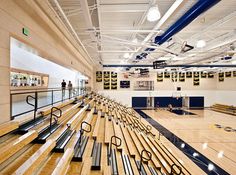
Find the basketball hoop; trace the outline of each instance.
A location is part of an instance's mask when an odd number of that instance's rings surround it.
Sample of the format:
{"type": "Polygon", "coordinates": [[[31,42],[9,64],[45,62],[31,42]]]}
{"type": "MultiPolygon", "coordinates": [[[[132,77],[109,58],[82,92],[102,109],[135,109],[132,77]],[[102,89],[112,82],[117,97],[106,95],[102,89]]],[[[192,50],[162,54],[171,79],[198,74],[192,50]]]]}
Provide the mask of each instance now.
{"type": "Polygon", "coordinates": [[[181,99],[181,92],[173,92],[172,94],[172,98],[176,98],[178,100],[180,97],[181,99]]]}

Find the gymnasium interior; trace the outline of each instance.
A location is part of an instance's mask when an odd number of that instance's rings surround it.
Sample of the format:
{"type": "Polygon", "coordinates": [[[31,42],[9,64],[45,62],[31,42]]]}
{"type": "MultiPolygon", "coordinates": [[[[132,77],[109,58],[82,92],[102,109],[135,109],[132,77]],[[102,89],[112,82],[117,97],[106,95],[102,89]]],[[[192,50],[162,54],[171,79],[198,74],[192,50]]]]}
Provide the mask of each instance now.
{"type": "Polygon", "coordinates": [[[236,0],[231,0],[0,0],[0,163],[0,175],[149,175],[236,175],[236,169],[236,0]]]}

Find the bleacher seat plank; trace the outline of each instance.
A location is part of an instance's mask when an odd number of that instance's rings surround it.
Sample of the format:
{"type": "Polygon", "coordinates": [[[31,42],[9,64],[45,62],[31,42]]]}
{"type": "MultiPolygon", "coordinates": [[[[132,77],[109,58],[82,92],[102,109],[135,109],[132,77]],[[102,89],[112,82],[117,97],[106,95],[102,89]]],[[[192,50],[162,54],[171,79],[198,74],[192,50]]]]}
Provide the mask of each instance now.
{"type": "Polygon", "coordinates": [[[161,166],[160,162],[161,162],[160,158],[163,157],[159,154],[158,154],[157,150],[153,147],[152,146],[148,139],[147,138],[147,137],[142,134],[139,135],[142,137],[139,137],[140,140],[144,148],[145,146],[146,150],[152,153],[152,161],[155,166],[155,168],[160,169],[161,169],[161,167],[167,168],[166,173],[170,172],[170,168],[169,170],[168,167],[163,166],[165,165],[161,166]]]}
{"type": "Polygon", "coordinates": [[[101,113],[98,113],[96,123],[94,127],[93,134],[92,133],[92,138],[96,140],[98,136],[100,123],[101,117],[101,113]]]}
{"type": "Polygon", "coordinates": [[[148,139],[152,142],[155,147],[156,148],[163,154],[161,155],[165,157],[164,159],[172,164],[174,163],[182,167],[182,169],[183,173],[187,175],[187,174],[191,174],[186,168],[184,165],[179,162],[179,161],[162,143],[160,143],[156,140],[152,141],[154,140],[151,138],[148,139]]]}
{"type": "Polygon", "coordinates": [[[103,171],[103,175],[111,175],[111,166],[105,165],[103,171]]]}
{"type": "Polygon", "coordinates": [[[0,137],[18,128],[19,126],[19,122],[14,121],[10,121],[2,124],[0,124],[0,137]]]}
{"type": "Polygon", "coordinates": [[[67,126],[71,128],[72,129],[76,128],[75,127],[82,118],[86,111],[88,107],[88,105],[86,105],[86,106],[79,110],[79,112],[74,115],[67,123],[67,126]]]}
{"type": "Polygon", "coordinates": [[[109,144],[114,131],[113,130],[112,121],[108,121],[108,119],[106,116],[105,121],[105,140],[104,138],[105,142],[104,140],[105,144],[109,144]]]}
{"type": "Polygon", "coordinates": [[[35,131],[29,131],[29,132],[23,135],[17,139],[13,141],[7,145],[3,146],[5,147],[0,148],[0,164],[6,160],[14,154],[21,149],[26,145],[34,140],[38,135],[39,134],[35,131]]]}
{"type": "Polygon", "coordinates": [[[145,150],[150,151],[148,152],[152,153],[152,158],[151,160],[157,169],[161,169],[161,166],[159,161],[157,157],[158,157],[156,154],[155,150],[154,150],[149,146],[151,145],[148,145],[145,141],[143,137],[144,137],[142,133],[138,134],[136,131],[135,133],[141,144],[145,150]]]}
{"type": "MultiPolygon", "coordinates": [[[[113,121],[112,120],[113,125],[114,135],[118,137],[123,141],[124,140],[120,127],[119,123],[117,124],[113,121]]],[[[122,142],[120,146],[118,147],[117,148],[118,151],[122,151],[123,147],[124,147],[124,143],[122,142]]]]}
{"type": "Polygon", "coordinates": [[[52,175],[62,175],[66,174],[67,171],[69,167],[69,164],[73,156],[74,150],[75,149],[69,148],[65,151],[65,152],[62,157],[58,163],[56,167],[52,173],[52,175]]]}
{"type": "Polygon", "coordinates": [[[44,145],[40,147],[38,151],[37,151],[25,162],[13,173],[16,174],[29,175],[34,174],[35,171],[41,163],[45,160],[48,155],[52,150],[55,147],[56,143],[56,142],[52,140],[48,140],[44,145]]]}
{"type": "Polygon", "coordinates": [[[119,152],[116,152],[117,165],[119,174],[125,174],[125,173],[124,169],[121,155],[123,153],[119,152]]]}
{"type": "Polygon", "coordinates": [[[131,138],[130,137],[129,132],[128,134],[127,128],[121,127],[121,130],[123,134],[125,143],[126,143],[129,154],[131,157],[135,157],[136,153],[135,148],[135,146],[131,138]]]}
{"type": "MultiPolygon", "coordinates": [[[[143,149],[144,149],[141,144],[134,132],[135,131],[128,128],[128,131],[131,137],[131,139],[132,139],[136,149],[137,149],[138,153],[139,157],[140,156],[143,149]]],[[[146,157],[147,157],[146,153],[145,156],[146,157]]]]}
{"type": "Polygon", "coordinates": [[[82,164],[82,166],[81,175],[90,175],[92,162],[92,157],[88,157],[87,160],[86,158],[82,164]]]}

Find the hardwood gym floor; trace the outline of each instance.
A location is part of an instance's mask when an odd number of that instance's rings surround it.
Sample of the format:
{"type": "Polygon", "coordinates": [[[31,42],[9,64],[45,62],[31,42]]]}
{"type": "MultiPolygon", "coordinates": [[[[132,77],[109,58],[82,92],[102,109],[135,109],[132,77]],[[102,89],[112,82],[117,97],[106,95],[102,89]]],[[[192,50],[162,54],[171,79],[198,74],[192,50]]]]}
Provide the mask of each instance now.
{"type": "MultiPolygon", "coordinates": [[[[230,115],[216,112],[211,110],[188,110],[198,115],[178,115],[173,113],[166,110],[160,110],[156,111],[152,110],[142,110],[144,112],[170,131],[190,145],[202,154],[219,166],[231,174],[236,174],[236,125],[235,116],[230,115]],[[221,125],[221,128],[217,127],[215,124],[221,125]],[[232,127],[230,128],[224,128],[226,127],[232,127]],[[225,131],[228,129],[229,131],[225,131]]],[[[165,142],[165,144],[170,145],[167,140],[161,137],[162,142],[165,142]]]]}

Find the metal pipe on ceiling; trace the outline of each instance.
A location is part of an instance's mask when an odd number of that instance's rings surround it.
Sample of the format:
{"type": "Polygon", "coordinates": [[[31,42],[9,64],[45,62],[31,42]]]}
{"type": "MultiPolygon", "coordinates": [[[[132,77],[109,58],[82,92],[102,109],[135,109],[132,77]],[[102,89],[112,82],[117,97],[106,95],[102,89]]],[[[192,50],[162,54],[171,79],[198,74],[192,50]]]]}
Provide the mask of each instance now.
{"type": "MultiPolygon", "coordinates": [[[[168,40],[174,35],[180,31],[184,28],[189,24],[201,14],[206,11],[220,1],[221,0],[200,0],[195,4],[179,19],[168,29],[166,30],[164,34],[160,36],[156,36],[155,39],[154,43],[160,45],[167,41],[168,40]]],[[[140,59],[144,58],[149,54],[145,53],[141,53],[140,55],[136,56],[136,59],[140,59]]],[[[153,51],[153,49],[152,48],[148,48],[144,50],[147,51],[153,51]]]]}
{"type": "Polygon", "coordinates": [[[53,1],[55,4],[60,13],[69,27],[72,32],[72,34],[76,39],[82,47],[82,48],[92,63],[94,63],[94,61],[90,56],[82,42],[79,38],[73,27],[70,23],[64,12],[61,7],[57,0],[53,0],[53,1]]]}
{"type": "MultiPolygon", "coordinates": [[[[188,0],[176,0],[164,15],[158,22],[154,28],[153,27],[153,31],[149,33],[142,42],[142,44],[146,44],[153,36],[156,33],[152,32],[155,31],[160,29],[165,23],[176,11],[181,5],[187,1],[188,0]]],[[[143,47],[140,47],[136,49],[138,50],[136,51],[140,51],[143,47]]],[[[134,54],[131,54],[131,56],[132,58],[134,54]]]]}
{"type": "MultiPolygon", "coordinates": [[[[213,67],[217,68],[221,68],[219,67],[226,68],[236,68],[236,65],[235,64],[217,65],[210,64],[208,65],[192,65],[181,64],[177,65],[164,65],[159,67],[162,68],[193,68],[191,67],[200,68],[215,68],[213,67]]],[[[103,65],[103,67],[153,67],[153,64],[149,65],[143,64],[137,65],[139,64],[131,65],[123,65],[125,64],[121,65],[121,64],[119,65],[103,65]]]]}

